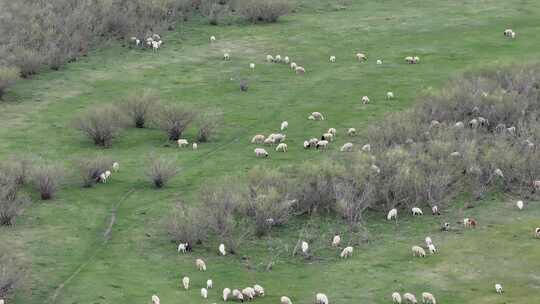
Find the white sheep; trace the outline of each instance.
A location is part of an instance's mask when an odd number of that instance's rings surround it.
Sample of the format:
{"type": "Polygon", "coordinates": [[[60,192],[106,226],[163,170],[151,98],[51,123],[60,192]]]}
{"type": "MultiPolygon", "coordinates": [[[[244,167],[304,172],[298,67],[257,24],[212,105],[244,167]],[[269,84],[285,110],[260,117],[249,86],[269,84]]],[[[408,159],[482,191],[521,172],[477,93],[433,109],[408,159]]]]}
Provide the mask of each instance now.
{"type": "Polygon", "coordinates": [[[321,138],[321,140],[333,141],[334,139],[334,138],[333,134],[329,133],[324,133],[321,138]]]}
{"type": "Polygon", "coordinates": [[[423,215],[423,211],[419,208],[417,207],[413,207],[411,210],[413,216],[416,215],[423,215]]]}
{"type": "Polygon", "coordinates": [[[461,155],[461,153],[457,151],[450,153],[450,156],[455,157],[460,157],[461,155]]]}
{"type": "Polygon", "coordinates": [[[107,170],[104,172],[104,174],[106,179],[108,180],[111,176],[112,175],[111,171],[107,170]]]}
{"type": "Polygon", "coordinates": [[[241,291],[240,293],[240,290],[236,289],[235,289],[232,292],[233,297],[234,297],[238,300],[242,302],[244,301],[244,297],[241,291]]]}
{"type": "Polygon", "coordinates": [[[535,236],[536,238],[540,238],[540,227],[536,227],[538,228],[535,228],[535,236]]]}
{"type": "Polygon", "coordinates": [[[540,190],[540,180],[537,180],[533,181],[533,186],[536,190],[540,190]]]}
{"type": "Polygon", "coordinates": [[[504,178],[504,175],[501,169],[498,168],[494,170],[494,174],[502,178],[504,178]]]}
{"type": "Polygon", "coordinates": [[[433,254],[437,253],[437,250],[434,244],[430,244],[429,246],[428,244],[428,250],[429,250],[431,254],[433,254]]]}
{"type": "Polygon", "coordinates": [[[347,142],[349,143],[345,143],[340,149],[341,152],[352,152],[353,150],[353,143],[347,142]]]}
{"type": "Polygon", "coordinates": [[[514,33],[513,31],[510,36],[510,38],[515,39],[516,35],[515,31],[514,33]]]}
{"type": "Polygon", "coordinates": [[[341,239],[340,235],[335,235],[333,238],[332,243],[332,247],[338,247],[340,245],[341,239]]]}
{"type": "Polygon", "coordinates": [[[351,137],[355,136],[356,134],[356,129],[354,128],[349,128],[347,132],[347,135],[351,137]]]}
{"type": "Polygon", "coordinates": [[[287,136],[283,134],[279,134],[280,133],[276,134],[273,134],[269,135],[269,138],[272,138],[275,142],[279,143],[285,141],[286,137],[287,136]]]}
{"type": "Polygon", "coordinates": [[[412,304],[417,304],[417,300],[415,296],[416,295],[414,295],[410,293],[405,293],[403,296],[404,299],[407,303],[412,304]]]}
{"type": "Polygon", "coordinates": [[[179,254],[180,252],[185,253],[186,253],[188,247],[188,243],[180,243],[178,246],[177,252],[178,250],[179,254]]]}
{"type": "Polygon", "coordinates": [[[292,302],[289,297],[285,296],[282,296],[280,299],[280,304],[292,304],[292,302]]]}
{"type": "MultiPolygon", "coordinates": [[[[160,298],[156,295],[152,295],[151,300],[152,304],[160,304],[160,298]]],[[[0,300],[0,304],[4,304],[4,301],[2,300],[0,300]]]]}
{"type": "Polygon", "coordinates": [[[431,209],[432,209],[432,215],[440,215],[440,212],[437,205],[433,205],[431,209]]]}
{"type": "Polygon", "coordinates": [[[224,288],[222,294],[223,301],[227,301],[229,297],[230,293],[231,295],[231,290],[228,288],[224,288]]]}
{"type": "Polygon", "coordinates": [[[105,174],[106,173],[101,173],[99,176],[99,180],[101,183],[105,183],[107,182],[107,178],[105,174]]]}
{"type": "Polygon", "coordinates": [[[329,304],[328,298],[325,294],[321,293],[317,293],[316,296],[316,304],[329,304]]]}
{"type": "Polygon", "coordinates": [[[258,134],[259,135],[255,135],[251,140],[251,143],[254,144],[262,144],[265,140],[266,139],[264,135],[258,134]]]}
{"type": "Polygon", "coordinates": [[[325,117],[319,112],[315,112],[311,113],[311,115],[314,119],[312,120],[323,121],[325,120],[325,117]]]}
{"type": "Polygon", "coordinates": [[[264,288],[261,286],[257,284],[256,283],[253,287],[254,290],[257,295],[258,296],[262,296],[262,298],[265,294],[264,288]]]}
{"type": "Polygon", "coordinates": [[[418,64],[420,60],[421,59],[417,56],[414,56],[413,59],[413,64],[418,64]]]}
{"type": "Polygon", "coordinates": [[[307,242],[303,241],[302,241],[301,245],[301,249],[303,254],[307,254],[309,250],[309,244],[307,242]]]}
{"type": "Polygon", "coordinates": [[[220,255],[225,256],[226,254],[225,246],[223,243],[218,246],[218,252],[219,250],[220,255]]]}
{"type": "Polygon", "coordinates": [[[299,66],[298,65],[295,69],[296,74],[305,74],[306,71],[304,67],[299,66]]]}
{"type": "Polygon", "coordinates": [[[317,142],[316,147],[318,149],[326,149],[328,147],[329,141],[325,140],[321,140],[317,142]]]}
{"type": "Polygon", "coordinates": [[[283,60],[283,63],[288,64],[290,63],[290,58],[287,56],[285,56],[283,60]]]}
{"type": "Polygon", "coordinates": [[[372,164],[370,168],[377,174],[380,174],[381,171],[379,167],[374,164],[372,164]]]}
{"type": "Polygon", "coordinates": [[[118,162],[114,162],[112,165],[112,169],[114,172],[118,172],[120,169],[120,164],[118,162]]]}
{"type": "Polygon", "coordinates": [[[377,66],[378,65],[382,65],[383,63],[383,61],[379,59],[376,61],[377,66]]]}
{"type": "Polygon", "coordinates": [[[505,31],[503,33],[504,36],[509,37],[513,31],[512,29],[505,29],[505,31]]]}
{"type": "Polygon", "coordinates": [[[277,54],[274,58],[274,62],[278,63],[281,62],[281,55],[278,54],[278,56],[277,54]]]}
{"type": "Polygon", "coordinates": [[[370,144],[366,144],[362,146],[361,150],[365,152],[370,152],[371,150],[371,146],[370,144]]]}
{"type": "Polygon", "coordinates": [[[428,246],[432,244],[433,244],[432,240],[429,236],[425,238],[425,240],[426,246],[428,246]]]}
{"type": "Polygon", "coordinates": [[[255,68],[255,63],[250,63],[249,66],[251,70],[254,70],[255,68]]]}
{"type": "Polygon", "coordinates": [[[357,60],[362,61],[367,61],[367,56],[365,54],[361,53],[357,53],[356,56],[357,60]]]}
{"type": "Polygon", "coordinates": [[[341,258],[345,258],[352,257],[354,249],[352,246],[348,246],[343,249],[340,255],[341,258]]]}
{"type": "Polygon", "coordinates": [[[394,93],[390,91],[386,93],[386,98],[389,100],[394,99],[394,93]]]}
{"type": "Polygon", "coordinates": [[[205,288],[201,288],[200,295],[201,293],[201,297],[204,297],[202,298],[207,299],[208,295],[208,290],[205,288]]]}
{"type": "Polygon", "coordinates": [[[295,69],[299,66],[294,62],[291,62],[290,64],[290,68],[293,70],[297,70],[295,69]]]}
{"type": "Polygon", "coordinates": [[[223,56],[223,60],[227,60],[226,61],[230,60],[230,54],[228,53],[224,53],[223,56]]]}
{"type": "Polygon", "coordinates": [[[412,248],[413,256],[418,257],[424,257],[426,256],[426,252],[425,251],[422,247],[418,246],[412,246],[412,248]]]}
{"type": "Polygon", "coordinates": [[[185,276],[184,278],[183,276],[182,283],[182,284],[185,290],[188,290],[189,289],[190,279],[189,277],[185,276]]]}
{"type": "Polygon", "coordinates": [[[316,147],[318,142],[319,142],[319,139],[317,138],[311,138],[308,142],[311,148],[312,147],[316,147]]]}
{"type": "Polygon", "coordinates": [[[334,128],[329,128],[327,132],[328,133],[332,134],[334,137],[336,136],[337,132],[338,131],[334,128]]]}
{"type": "Polygon", "coordinates": [[[198,144],[197,143],[193,143],[192,145],[192,149],[194,150],[198,150],[198,144]]]}
{"type": "Polygon", "coordinates": [[[252,287],[247,287],[242,290],[242,294],[249,300],[251,300],[255,297],[255,293],[252,287]]]}
{"type": "Polygon", "coordinates": [[[407,56],[406,58],[405,56],[405,61],[410,64],[412,64],[414,60],[415,59],[411,56],[407,56]]]}
{"type": "Polygon", "coordinates": [[[269,62],[269,63],[274,61],[274,59],[272,55],[267,55],[266,57],[266,61],[269,62]]]}
{"type": "Polygon", "coordinates": [[[278,145],[275,150],[277,151],[275,152],[286,152],[288,151],[288,147],[287,144],[283,143],[282,143],[278,144],[278,145]]]}
{"type": "Polygon", "coordinates": [[[363,96],[362,99],[361,98],[363,104],[367,104],[371,101],[370,100],[368,96],[363,96]]]}
{"type": "Polygon", "coordinates": [[[502,285],[497,283],[496,285],[495,283],[495,289],[498,294],[503,294],[504,292],[502,285]]]}
{"type": "Polygon", "coordinates": [[[270,137],[266,138],[263,142],[264,145],[272,145],[276,142],[275,141],[273,137],[270,137]]]}
{"type": "Polygon", "coordinates": [[[280,126],[281,131],[283,131],[287,129],[288,127],[288,123],[287,121],[283,121],[281,124],[281,128],[280,126]]]}
{"type": "Polygon", "coordinates": [[[161,43],[161,41],[152,41],[151,43],[153,51],[156,52],[157,52],[160,47],[161,43]]]}
{"type": "Polygon", "coordinates": [[[178,147],[187,147],[189,144],[188,140],[186,139],[178,139],[177,142],[178,147]]]}
{"type": "Polygon", "coordinates": [[[516,207],[520,210],[522,210],[524,207],[524,202],[522,200],[518,200],[516,203],[516,207]]]}
{"type": "Polygon", "coordinates": [[[392,300],[394,304],[400,304],[402,303],[402,299],[400,294],[397,292],[393,292],[392,295],[392,300]]]}
{"type": "Polygon", "coordinates": [[[210,279],[208,279],[207,282],[207,287],[205,288],[209,289],[212,289],[213,287],[213,281],[210,279]]]}
{"type": "Polygon", "coordinates": [[[262,157],[268,157],[269,155],[265,149],[260,148],[256,148],[254,151],[254,152],[256,156],[257,157],[261,158],[262,157]]]}
{"type": "Polygon", "coordinates": [[[478,127],[479,123],[477,119],[473,119],[468,122],[470,123],[468,123],[470,128],[475,129],[478,127]]]}
{"type": "Polygon", "coordinates": [[[195,264],[198,270],[201,271],[206,271],[206,264],[202,259],[198,258],[197,260],[196,258],[195,264]]]}
{"type": "Polygon", "coordinates": [[[330,60],[331,63],[335,63],[336,61],[336,57],[334,56],[330,56],[329,60],[330,60]]]}
{"type": "Polygon", "coordinates": [[[461,121],[459,121],[455,123],[454,127],[461,129],[464,128],[464,123],[461,121]]]}
{"type": "Polygon", "coordinates": [[[423,292],[422,295],[423,303],[426,304],[437,304],[435,297],[434,298],[433,294],[427,292],[423,292]]]}
{"type": "Polygon", "coordinates": [[[387,215],[387,220],[393,220],[391,219],[397,220],[397,216],[398,210],[395,208],[394,208],[390,210],[387,215]]]}
{"type": "Polygon", "coordinates": [[[463,223],[465,228],[471,228],[476,227],[476,221],[473,219],[468,218],[464,218],[463,223]]]}
{"type": "Polygon", "coordinates": [[[304,149],[309,149],[310,148],[310,144],[309,141],[304,141],[303,144],[304,149]]]}
{"type": "Polygon", "coordinates": [[[211,36],[210,38],[210,42],[212,43],[216,41],[216,37],[215,36],[211,36]]]}

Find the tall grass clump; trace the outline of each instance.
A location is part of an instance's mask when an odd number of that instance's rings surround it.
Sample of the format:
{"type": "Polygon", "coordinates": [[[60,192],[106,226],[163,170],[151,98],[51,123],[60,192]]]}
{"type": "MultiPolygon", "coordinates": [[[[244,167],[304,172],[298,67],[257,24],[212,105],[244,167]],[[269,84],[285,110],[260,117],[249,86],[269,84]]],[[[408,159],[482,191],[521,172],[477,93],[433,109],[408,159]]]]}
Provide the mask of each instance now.
{"type": "Polygon", "coordinates": [[[121,128],[124,124],[123,118],[114,107],[108,106],[99,106],[89,110],[75,121],[75,127],[85,134],[90,139],[91,139],[96,146],[107,148],[111,146],[114,138],[117,136],[121,128]]]}

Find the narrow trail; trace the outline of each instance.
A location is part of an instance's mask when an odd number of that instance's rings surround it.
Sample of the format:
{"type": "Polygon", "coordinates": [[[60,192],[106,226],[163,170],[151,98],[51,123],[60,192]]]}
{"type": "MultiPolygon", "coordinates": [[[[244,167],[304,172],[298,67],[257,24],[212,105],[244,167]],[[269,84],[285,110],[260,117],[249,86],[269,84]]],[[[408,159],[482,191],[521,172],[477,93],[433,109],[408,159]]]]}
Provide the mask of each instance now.
{"type": "Polygon", "coordinates": [[[64,288],[67,285],[75,278],[94,260],[97,255],[107,244],[111,237],[113,227],[116,220],[117,215],[117,211],[121,203],[126,200],[129,196],[135,192],[135,189],[132,188],[122,196],[120,200],[113,204],[110,218],[109,223],[103,235],[103,240],[94,250],[88,259],[83,263],[65,280],[56,288],[54,293],[48,302],[49,303],[56,303],[56,301],[61,292],[64,288]]]}

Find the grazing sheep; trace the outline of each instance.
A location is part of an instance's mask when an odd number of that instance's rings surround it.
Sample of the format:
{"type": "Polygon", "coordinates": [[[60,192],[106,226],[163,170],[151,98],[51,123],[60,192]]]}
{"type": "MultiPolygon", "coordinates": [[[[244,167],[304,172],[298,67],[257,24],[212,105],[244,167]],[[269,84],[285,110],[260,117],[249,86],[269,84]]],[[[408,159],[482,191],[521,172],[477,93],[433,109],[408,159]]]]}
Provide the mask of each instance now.
{"type": "Polygon", "coordinates": [[[501,284],[495,284],[495,289],[498,294],[503,294],[504,292],[504,291],[501,284]]]}
{"type": "Polygon", "coordinates": [[[298,65],[295,69],[296,74],[305,74],[305,72],[306,72],[304,67],[299,66],[298,65]]]}
{"type": "Polygon", "coordinates": [[[357,60],[362,61],[367,61],[367,56],[365,54],[361,53],[357,53],[356,56],[357,60]]]}
{"type": "Polygon", "coordinates": [[[332,247],[338,247],[340,245],[341,239],[340,235],[335,235],[333,238],[332,243],[332,247]]]}
{"type": "Polygon", "coordinates": [[[397,212],[398,212],[396,208],[394,208],[390,210],[387,215],[387,220],[393,220],[391,219],[397,220],[397,212]]]}
{"type": "Polygon", "coordinates": [[[413,59],[413,64],[418,64],[420,60],[421,59],[417,56],[414,56],[413,59]]]}
{"type": "Polygon", "coordinates": [[[537,180],[533,181],[533,186],[536,190],[540,190],[540,180],[537,180]]]}
{"type": "Polygon", "coordinates": [[[328,298],[325,294],[321,293],[317,293],[316,296],[316,304],[329,304],[328,298]]]}
{"type": "Polygon", "coordinates": [[[281,62],[281,58],[282,59],[280,55],[279,54],[274,57],[274,62],[278,63],[281,62]]]}
{"type": "Polygon", "coordinates": [[[266,57],[266,61],[270,63],[274,61],[274,59],[272,55],[267,55],[266,57]]]}
{"type": "Polygon", "coordinates": [[[208,279],[207,282],[206,286],[208,286],[205,288],[209,289],[212,289],[213,287],[213,281],[210,279],[208,279]]]}
{"type": "Polygon", "coordinates": [[[467,228],[475,228],[477,224],[476,220],[468,218],[465,218],[463,221],[464,227],[467,228]]]}
{"type": "Polygon", "coordinates": [[[417,207],[413,207],[411,210],[413,216],[416,215],[423,215],[423,211],[419,208],[417,207]]]}
{"type": "Polygon", "coordinates": [[[254,144],[262,144],[265,140],[265,136],[260,134],[259,134],[257,135],[256,135],[252,138],[251,143],[254,144]]]}
{"type": "Polygon", "coordinates": [[[335,138],[337,131],[335,128],[329,128],[327,132],[328,133],[332,134],[335,138]]]}
{"type": "Polygon", "coordinates": [[[303,254],[308,254],[309,248],[309,244],[307,242],[303,241],[302,241],[301,245],[301,249],[303,254]]]}
{"type": "Polygon", "coordinates": [[[220,255],[225,256],[226,254],[225,246],[223,243],[218,246],[218,252],[219,250],[220,255]]]}
{"type": "Polygon", "coordinates": [[[485,118],[481,117],[479,117],[477,118],[479,123],[481,127],[487,127],[485,128],[489,127],[489,120],[485,118]]]}
{"type": "Polygon", "coordinates": [[[292,302],[289,297],[283,296],[280,299],[280,304],[292,304],[292,302]]]}
{"type": "Polygon", "coordinates": [[[182,282],[184,289],[187,290],[189,289],[190,279],[189,277],[185,276],[184,278],[183,276],[182,282]]]}
{"type": "Polygon", "coordinates": [[[510,36],[510,38],[515,39],[516,35],[515,31],[514,33],[513,31],[510,36]]]}
{"type": "Polygon", "coordinates": [[[156,52],[158,51],[162,43],[162,41],[152,41],[151,43],[153,51],[156,52]]]}
{"type": "Polygon", "coordinates": [[[503,33],[504,36],[507,37],[511,36],[511,33],[514,31],[511,29],[505,29],[505,31],[503,33]]]}
{"type": "Polygon", "coordinates": [[[249,300],[250,300],[254,299],[255,295],[255,291],[251,287],[247,287],[242,290],[242,294],[249,300]]]}
{"type": "Polygon", "coordinates": [[[520,210],[522,210],[524,207],[524,202],[521,200],[520,200],[516,202],[516,207],[520,210]]]}
{"type": "Polygon", "coordinates": [[[437,250],[434,244],[430,244],[429,246],[428,244],[428,250],[429,250],[431,254],[433,254],[437,253],[437,250]]]}
{"type": "Polygon", "coordinates": [[[230,56],[229,53],[224,53],[223,58],[223,60],[227,60],[226,61],[230,60],[230,56]]]}
{"type": "Polygon", "coordinates": [[[206,299],[207,299],[208,295],[208,290],[205,288],[201,288],[201,289],[200,293],[203,298],[206,299]]]}
{"type": "Polygon", "coordinates": [[[354,128],[349,128],[347,132],[347,135],[351,137],[355,136],[356,134],[356,129],[354,128]]]}
{"type": "Polygon", "coordinates": [[[210,39],[210,41],[211,43],[216,41],[216,37],[215,36],[211,36],[210,39]]]}
{"type": "Polygon", "coordinates": [[[270,137],[268,138],[271,138],[275,141],[273,142],[279,143],[285,141],[286,137],[286,135],[282,134],[272,134],[268,136],[270,137]]]}
{"type": "Polygon", "coordinates": [[[432,244],[433,244],[432,240],[429,236],[425,238],[425,240],[426,246],[428,246],[432,244]]]}
{"type": "Polygon", "coordinates": [[[281,131],[283,131],[288,128],[288,123],[287,121],[283,121],[281,124],[281,131]]]}
{"type": "Polygon", "coordinates": [[[192,149],[194,150],[198,150],[198,144],[197,143],[193,143],[192,145],[192,149]]]}
{"type": "Polygon", "coordinates": [[[285,56],[283,60],[283,63],[288,64],[290,63],[290,58],[287,56],[285,56]]]}
{"type": "Polygon", "coordinates": [[[189,144],[188,140],[184,139],[178,139],[177,142],[178,147],[182,148],[183,147],[187,147],[189,144]]]}
{"type": "Polygon", "coordinates": [[[361,98],[363,104],[367,104],[371,101],[370,100],[368,96],[363,96],[362,99],[361,98]]]}
{"type": "Polygon", "coordinates": [[[296,69],[298,65],[294,62],[291,62],[290,64],[290,68],[293,70],[297,70],[296,69]]]}
{"type": "Polygon", "coordinates": [[[260,148],[256,148],[254,151],[254,152],[256,156],[257,157],[261,158],[262,157],[268,157],[269,155],[265,149],[260,148]]]}
{"type": "Polygon", "coordinates": [[[425,250],[421,247],[417,246],[413,246],[412,248],[413,256],[416,257],[425,257],[426,255],[426,254],[425,250]]]}
{"type": "Polygon", "coordinates": [[[334,137],[333,134],[329,133],[325,133],[321,136],[321,140],[333,141],[334,137]]]}
{"type": "Polygon", "coordinates": [[[407,56],[406,58],[405,56],[405,61],[410,64],[413,64],[414,58],[411,56],[407,56]]]}
{"type": "MultiPolygon", "coordinates": [[[[152,295],[151,300],[152,304],[160,304],[160,298],[156,295],[152,295]]],[[[3,304],[4,301],[2,300],[0,300],[0,303],[3,304]]]]}
{"type": "Polygon", "coordinates": [[[275,152],[286,152],[288,151],[288,147],[287,144],[283,143],[282,143],[278,144],[278,145],[275,150],[277,151],[275,152]]]}
{"type": "Polygon", "coordinates": [[[319,112],[315,112],[311,113],[311,115],[314,119],[312,120],[323,121],[325,120],[325,117],[319,112]]]}
{"type": "Polygon", "coordinates": [[[407,303],[412,304],[417,304],[417,300],[415,296],[416,295],[414,295],[410,293],[405,293],[403,296],[404,299],[407,303]]]}
{"type": "Polygon", "coordinates": [[[473,129],[476,129],[478,127],[479,123],[477,119],[473,119],[469,121],[469,127],[473,129]]]}
{"type": "Polygon", "coordinates": [[[232,296],[236,298],[238,300],[242,302],[244,301],[244,297],[242,293],[238,289],[234,289],[232,292],[232,296]]]}
{"type": "Polygon", "coordinates": [[[329,60],[330,60],[331,63],[335,63],[336,61],[336,57],[334,56],[330,56],[329,60]]]}
{"type": "Polygon", "coordinates": [[[361,150],[365,152],[370,152],[371,150],[371,146],[370,144],[366,144],[362,146],[361,150]]]}
{"type": "Polygon", "coordinates": [[[107,181],[107,177],[105,173],[101,173],[99,176],[99,181],[102,183],[106,183],[107,181]]]}
{"type": "Polygon", "coordinates": [[[450,156],[455,157],[460,157],[461,155],[461,153],[457,151],[450,153],[450,156]]]}
{"type": "Polygon", "coordinates": [[[349,246],[345,248],[344,248],[341,253],[340,256],[341,258],[345,258],[352,257],[354,249],[353,247],[349,246]]]}
{"type": "Polygon", "coordinates": [[[316,149],[326,149],[328,147],[329,141],[325,140],[322,140],[318,141],[316,145],[316,149]]]}
{"type": "Polygon", "coordinates": [[[464,123],[460,121],[459,121],[455,123],[454,127],[462,129],[463,127],[464,129],[464,123]]]}
{"type": "Polygon", "coordinates": [[[104,172],[105,178],[107,181],[111,176],[112,175],[111,171],[108,170],[104,172]]]}
{"type": "Polygon", "coordinates": [[[317,138],[311,138],[308,142],[311,148],[316,147],[318,142],[319,142],[319,139],[317,138]]]}
{"type": "Polygon", "coordinates": [[[393,292],[392,295],[392,300],[394,304],[400,304],[402,303],[402,299],[400,294],[397,292],[393,292]]]}
{"type": "Polygon", "coordinates": [[[379,59],[376,61],[377,66],[378,65],[382,65],[383,63],[383,61],[379,59]]]}
{"type": "Polygon", "coordinates": [[[249,66],[251,70],[254,70],[255,68],[255,63],[250,63],[249,66]]]}
{"type": "Polygon", "coordinates": [[[500,178],[504,178],[504,177],[503,173],[501,169],[498,168],[494,170],[494,174],[497,176],[502,177],[500,178]]]}
{"type": "Polygon", "coordinates": [[[430,123],[430,127],[433,128],[440,126],[440,122],[437,120],[432,120],[430,123]]]}
{"type": "Polygon", "coordinates": [[[437,304],[435,297],[434,298],[433,294],[427,292],[423,292],[422,295],[423,303],[426,304],[437,304]]]}
{"type": "Polygon", "coordinates": [[[304,149],[309,149],[310,148],[310,144],[309,141],[304,141],[303,145],[304,149]]]}
{"type": "Polygon", "coordinates": [[[264,288],[262,286],[255,284],[253,287],[254,290],[258,297],[259,296],[264,296],[265,294],[264,288]]]}
{"type": "Polygon", "coordinates": [[[352,152],[353,150],[353,144],[349,142],[347,143],[345,143],[340,149],[341,152],[352,152]]]}
{"type": "Polygon", "coordinates": [[[445,223],[441,225],[441,229],[439,230],[444,231],[449,231],[450,229],[450,224],[447,222],[445,222],[445,223]]]}
{"type": "Polygon", "coordinates": [[[372,166],[371,164],[371,168],[376,174],[380,174],[381,171],[379,167],[373,164],[372,166]]]}
{"type": "Polygon", "coordinates": [[[437,205],[433,205],[431,209],[432,209],[432,215],[441,215],[440,211],[439,210],[437,205]]]}
{"type": "Polygon", "coordinates": [[[536,227],[538,228],[535,228],[535,236],[536,238],[540,238],[540,227],[536,227]]]}
{"type": "Polygon", "coordinates": [[[114,162],[112,165],[112,169],[114,172],[118,172],[120,170],[120,166],[118,162],[114,162]]]}
{"type": "Polygon", "coordinates": [[[231,290],[228,288],[224,288],[222,294],[223,301],[227,301],[229,297],[230,293],[231,295],[231,290]]]}
{"type": "Polygon", "coordinates": [[[206,271],[206,266],[205,262],[202,259],[198,258],[200,259],[196,259],[195,263],[198,270],[201,271],[206,271]]]}
{"type": "Polygon", "coordinates": [[[188,247],[188,243],[180,243],[178,246],[177,252],[178,250],[179,254],[180,252],[185,253],[186,253],[188,247]]]}
{"type": "Polygon", "coordinates": [[[386,97],[389,101],[390,100],[394,99],[394,93],[390,91],[386,93],[386,97]]]}
{"type": "Polygon", "coordinates": [[[274,138],[270,137],[267,138],[263,141],[264,145],[273,145],[275,142],[274,138]]]}

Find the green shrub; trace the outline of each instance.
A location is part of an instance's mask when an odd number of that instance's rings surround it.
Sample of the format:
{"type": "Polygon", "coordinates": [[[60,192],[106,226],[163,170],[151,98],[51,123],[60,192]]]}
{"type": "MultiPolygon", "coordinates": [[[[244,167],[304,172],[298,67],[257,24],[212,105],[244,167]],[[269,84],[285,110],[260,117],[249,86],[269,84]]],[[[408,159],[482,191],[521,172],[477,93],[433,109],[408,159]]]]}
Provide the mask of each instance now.
{"type": "Polygon", "coordinates": [[[15,83],[19,78],[20,72],[17,68],[9,67],[1,67],[0,65],[0,100],[1,100],[7,89],[15,83]]]}
{"type": "Polygon", "coordinates": [[[238,9],[240,14],[248,21],[254,23],[260,22],[269,23],[273,23],[277,22],[279,18],[290,13],[292,8],[289,2],[285,0],[241,0],[238,5],[238,9]]]}

